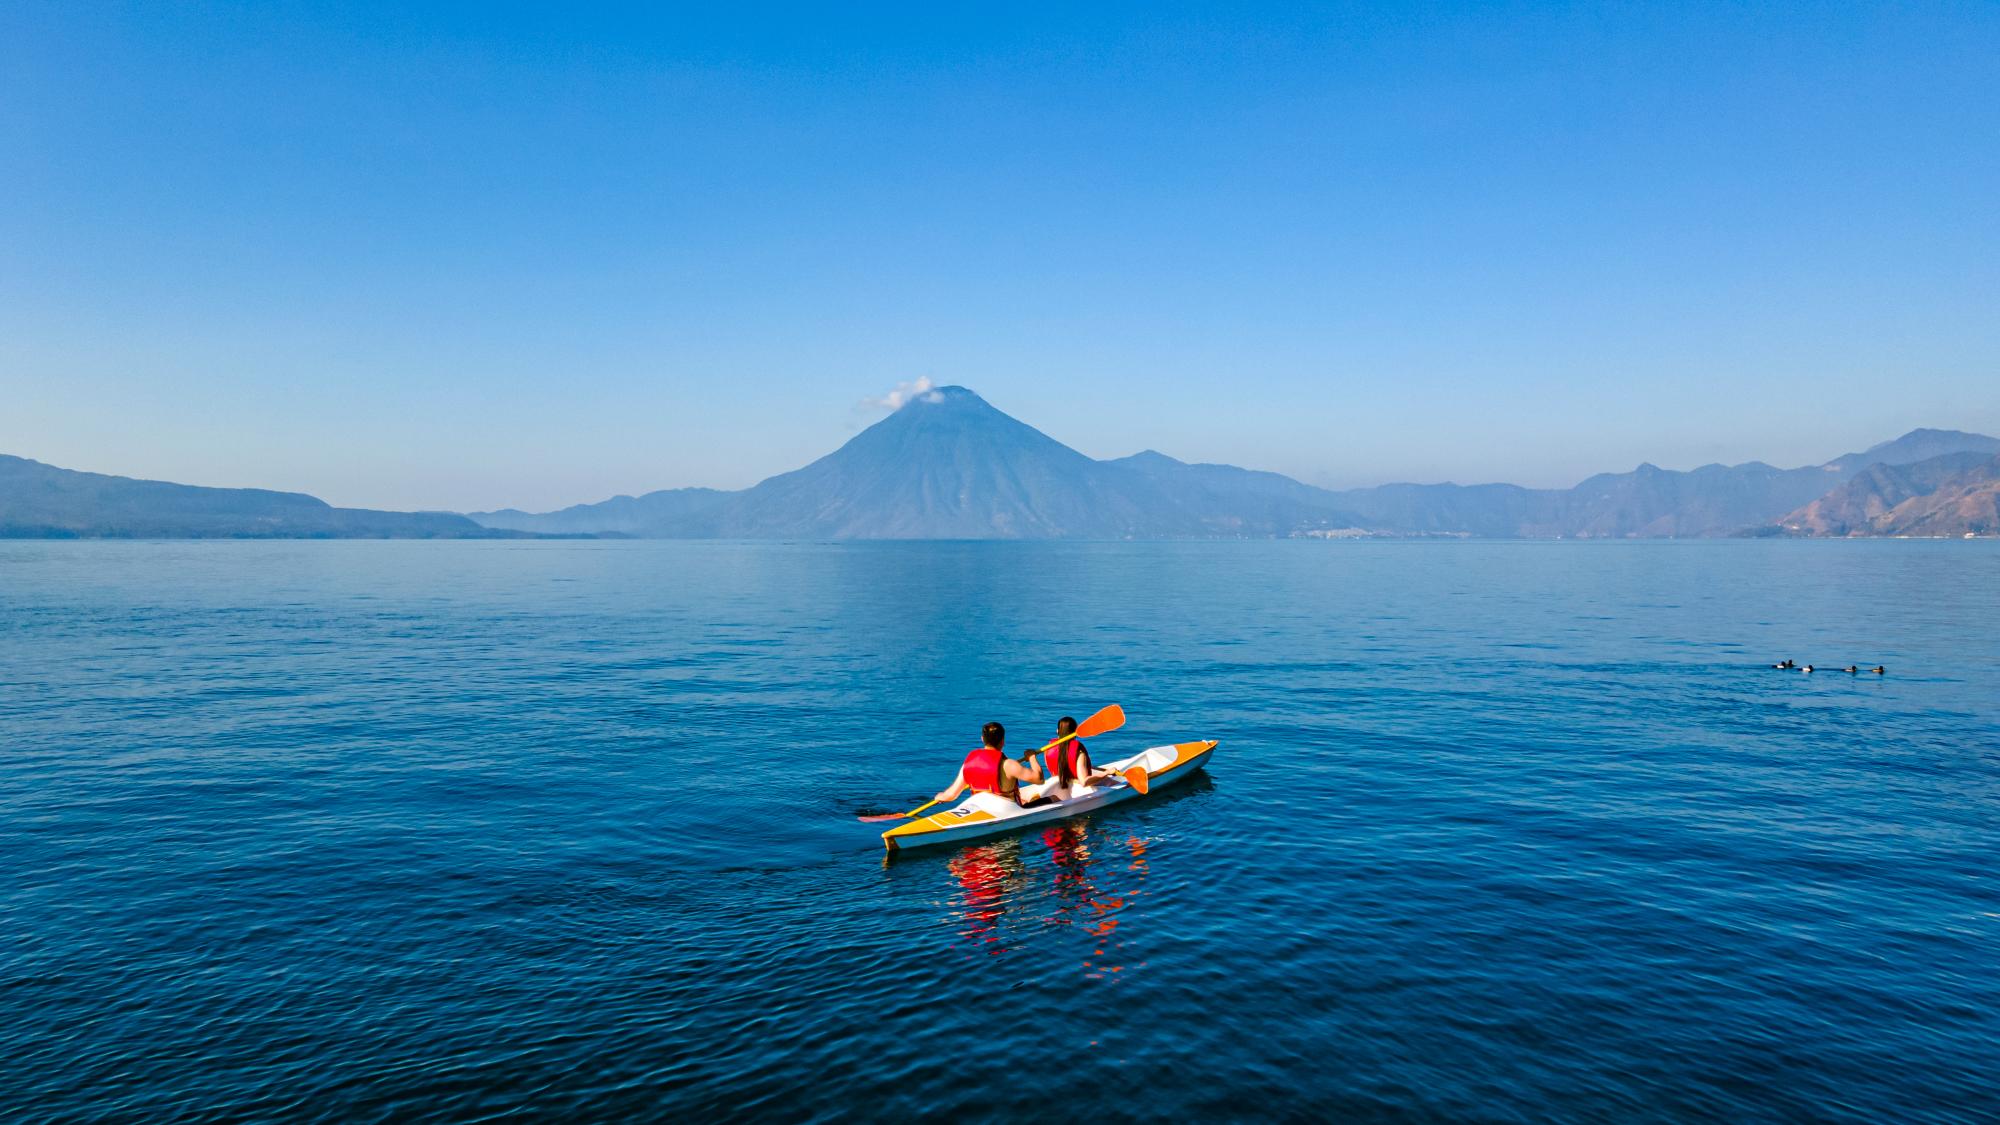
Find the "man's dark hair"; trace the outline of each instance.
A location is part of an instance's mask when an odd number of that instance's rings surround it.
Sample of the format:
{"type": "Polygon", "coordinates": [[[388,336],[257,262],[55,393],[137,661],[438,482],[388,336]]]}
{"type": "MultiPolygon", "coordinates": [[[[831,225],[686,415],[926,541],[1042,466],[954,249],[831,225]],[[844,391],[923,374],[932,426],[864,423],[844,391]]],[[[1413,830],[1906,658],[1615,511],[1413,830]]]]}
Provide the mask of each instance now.
{"type": "Polygon", "coordinates": [[[1077,721],[1072,717],[1068,716],[1064,716],[1058,720],[1057,727],[1057,733],[1060,735],[1071,733],[1077,728],[1077,721]]]}
{"type": "Polygon", "coordinates": [[[984,745],[991,747],[999,747],[1004,738],[1004,727],[998,722],[988,722],[983,726],[981,734],[984,745]]]}

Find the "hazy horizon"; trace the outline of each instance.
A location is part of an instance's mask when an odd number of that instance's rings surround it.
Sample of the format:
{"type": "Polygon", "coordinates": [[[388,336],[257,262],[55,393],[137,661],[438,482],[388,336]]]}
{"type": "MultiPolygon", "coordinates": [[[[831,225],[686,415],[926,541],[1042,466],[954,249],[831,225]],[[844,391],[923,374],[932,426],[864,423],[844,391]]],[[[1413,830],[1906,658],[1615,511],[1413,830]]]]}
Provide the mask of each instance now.
{"type": "MultiPolygon", "coordinates": [[[[531,508],[525,505],[508,503],[469,507],[414,506],[399,509],[392,505],[355,504],[338,498],[312,494],[337,506],[459,512],[507,510],[552,511],[580,504],[592,504],[620,495],[634,496],[661,490],[694,487],[705,487],[735,490],[749,487],[770,476],[797,469],[834,450],[830,448],[803,458],[799,463],[782,468],[740,485],[672,484],[621,489],[598,495],[531,508]]],[[[1449,481],[1445,478],[1385,477],[1378,479],[1320,485],[1331,489],[1360,488],[1389,483],[1454,483],[1464,485],[1495,483],[1517,484],[1532,488],[1568,488],[1580,483],[1582,478],[1546,484],[1517,479],[1501,478],[1449,481]]],[[[1860,452],[1909,433],[1905,430],[1853,448],[1797,462],[1772,461],[1768,458],[1747,457],[1719,463],[1734,465],[1755,461],[1764,461],[1780,468],[1808,467],[1829,461],[1846,454],[1860,452]]],[[[856,432],[888,416],[895,408],[883,404],[884,399],[894,402],[911,392],[912,383],[906,383],[893,388],[885,396],[873,396],[855,405],[856,412],[867,411],[872,415],[865,424],[853,427],[856,432]]],[[[312,492],[308,489],[289,488],[258,482],[220,482],[177,479],[174,483],[223,487],[262,488],[293,492],[312,492]]],[[[1687,470],[1718,462],[1711,461],[1694,464],[1667,464],[1643,460],[1630,463],[1603,467],[1585,476],[1606,472],[1626,472],[1646,462],[1668,470],[1687,470]]],[[[1121,453],[1093,455],[1097,460],[1107,460],[1149,450],[1160,452],[1184,461],[1194,461],[1200,459],[1179,457],[1171,451],[1146,446],[1121,453]]],[[[94,472],[108,471],[87,466],[57,464],[42,458],[31,458],[60,468],[94,472]]],[[[142,479],[168,479],[144,473],[118,473],[113,475],[130,476],[142,479]]],[[[933,386],[952,386],[918,381],[914,385],[918,394],[933,386]]],[[[1930,426],[1910,429],[1965,430],[1962,426],[1930,426]]],[[[1238,467],[1269,470],[1268,465],[1245,464],[1238,467]]],[[[854,435],[850,433],[842,439],[842,444],[854,435]]],[[[1019,419],[1032,425],[1032,419],[1019,419]]],[[[1304,481],[1308,478],[1288,474],[1304,481]]],[[[0,454],[11,452],[0,449],[0,454]]]]}
{"type": "Polygon", "coordinates": [[[2000,181],[2000,9],[1550,10],[1533,6],[1279,12],[1023,9],[999,17],[931,11],[538,14],[302,5],[277,11],[191,4],[157,11],[16,5],[0,19],[0,384],[0,452],[121,476],[308,492],[336,504],[395,509],[549,509],[674,486],[740,488],[828,453],[878,416],[858,404],[917,377],[970,386],[996,406],[1094,458],[1140,451],[1273,470],[1328,488],[1402,480],[1568,486],[1595,472],[1750,461],[1810,465],[1926,426],[1999,433],[2000,181]]]}

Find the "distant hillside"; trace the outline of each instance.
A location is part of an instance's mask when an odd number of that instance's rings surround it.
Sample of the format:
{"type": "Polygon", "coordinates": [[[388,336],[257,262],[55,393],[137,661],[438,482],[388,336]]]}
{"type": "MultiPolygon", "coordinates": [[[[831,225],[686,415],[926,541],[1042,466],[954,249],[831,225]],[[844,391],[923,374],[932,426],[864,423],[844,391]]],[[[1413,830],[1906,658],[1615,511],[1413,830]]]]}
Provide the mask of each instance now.
{"type": "Polygon", "coordinates": [[[1262,537],[1283,536],[1314,530],[1360,528],[1363,517],[1340,506],[1333,494],[1278,474],[1217,464],[1189,464],[1150,450],[1135,455],[1096,464],[1146,480],[1152,491],[1178,512],[1178,520],[1201,534],[1262,537]]]}
{"type": "Polygon", "coordinates": [[[1904,501],[1876,524],[1877,534],[1893,536],[1952,537],[2000,535],[2000,456],[1942,483],[1931,493],[1904,501]]]}
{"type": "Polygon", "coordinates": [[[1853,472],[1874,464],[1898,465],[1915,463],[1948,454],[1966,452],[1993,454],[2000,453],[2000,438],[1954,430],[1919,428],[1887,442],[1883,442],[1860,453],[1847,454],[1830,462],[1828,467],[1844,473],[1853,472]]]}
{"type": "Polygon", "coordinates": [[[1861,470],[1837,489],[1776,521],[1784,534],[1807,536],[1894,536],[1953,537],[2000,534],[2000,458],[1972,451],[1939,455],[1908,465],[1875,464],[1861,470]]]}
{"type": "Polygon", "coordinates": [[[1895,440],[1815,466],[1784,470],[1759,462],[1676,471],[1645,464],[1630,472],[1596,475],[1569,489],[1536,490],[1503,484],[1469,486],[1401,484],[1332,493],[1339,507],[1359,513],[1371,526],[1408,532],[1462,532],[1476,536],[1541,538],[1712,537],[1752,533],[1839,487],[1851,474],[1874,464],[1896,465],[1949,453],[2000,451],[2000,439],[1957,431],[1917,430],[1895,440]]]}
{"type": "Polygon", "coordinates": [[[535,514],[514,509],[470,513],[470,518],[487,527],[531,532],[561,534],[602,534],[648,537],[684,535],[701,528],[704,514],[711,512],[735,493],[705,488],[685,488],[651,492],[637,497],[620,496],[598,503],[577,505],[550,513],[535,514]]]}
{"type": "Polygon", "coordinates": [[[1336,493],[1337,502],[1379,525],[1409,531],[1460,532],[1483,537],[1560,538],[1695,537],[1728,535],[1764,522],[1824,492],[1839,481],[1839,473],[1821,468],[1782,470],[1754,461],[1738,466],[1712,465],[1689,471],[1666,470],[1646,463],[1631,472],[1596,475],[1569,489],[1528,489],[1506,484],[1469,486],[1400,484],[1336,493]]]}
{"type": "Polygon", "coordinates": [[[1475,537],[1514,538],[1537,535],[1532,529],[1551,526],[1562,492],[1495,483],[1475,485],[1399,483],[1333,493],[1334,502],[1357,513],[1359,526],[1408,534],[1465,535],[1475,537]]]}
{"type": "Polygon", "coordinates": [[[508,533],[486,529],[466,517],[448,513],[405,513],[336,508],[308,495],[253,489],[208,488],[66,470],[19,457],[0,455],[0,538],[292,538],[453,538],[502,536],[508,533]]]}

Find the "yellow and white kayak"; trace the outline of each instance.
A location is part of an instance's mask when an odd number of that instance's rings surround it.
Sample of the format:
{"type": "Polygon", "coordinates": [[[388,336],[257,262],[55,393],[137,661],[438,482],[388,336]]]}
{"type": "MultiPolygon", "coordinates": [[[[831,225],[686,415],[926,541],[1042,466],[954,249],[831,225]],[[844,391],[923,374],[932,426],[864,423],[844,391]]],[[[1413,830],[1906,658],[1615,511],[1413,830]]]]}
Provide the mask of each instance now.
{"type": "MultiPolygon", "coordinates": [[[[973,793],[951,809],[925,816],[886,831],[882,839],[889,852],[950,844],[958,844],[1090,812],[1142,796],[1121,777],[1086,788],[1076,788],[1068,799],[1028,807],[996,794],[973,793]]],[[[1134,766],[1143,766],[1147,772],[1149,793],[1199,772],[1218,744],[1214,739],[1152,748],[1120,760],[1093,764],[1120,774],[1134,766]]],[[[1056,784],[1052,782],[1022,788],[1023,801],[1031,801],[1056,784]]]]}

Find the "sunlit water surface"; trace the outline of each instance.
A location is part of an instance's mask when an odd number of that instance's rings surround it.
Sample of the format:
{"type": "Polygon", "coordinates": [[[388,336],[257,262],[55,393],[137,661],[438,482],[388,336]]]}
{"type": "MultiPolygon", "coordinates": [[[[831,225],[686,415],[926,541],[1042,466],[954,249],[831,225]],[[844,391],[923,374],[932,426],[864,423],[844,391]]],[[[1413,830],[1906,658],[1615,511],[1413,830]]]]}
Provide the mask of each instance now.
{"type": "Polygon", "coordinates": [[[513,1115],[609,1120],[655,1115],[884,1119],[902,1115],[1323,1118],[1992,1120],[2000,1108],[2000,551],[1990,542],[964,544],[15,542],[0,552],[0,1119],[437,1121],[513,1115]],[[945,783],[986,718],[1008,722],[1016,744],[1115,700],[1131,725],[1092,744],[1101,757],[1198,736],[1222,740],[1206,777],[1061,829],[884,863],[877,832],[855,815],[915,805],[945,783]],[[1886,677],[1771,671],[1784,659],[1888,665],[1886,677]]]}

